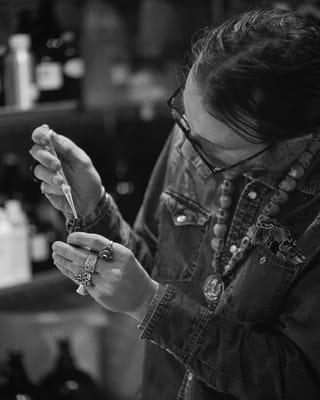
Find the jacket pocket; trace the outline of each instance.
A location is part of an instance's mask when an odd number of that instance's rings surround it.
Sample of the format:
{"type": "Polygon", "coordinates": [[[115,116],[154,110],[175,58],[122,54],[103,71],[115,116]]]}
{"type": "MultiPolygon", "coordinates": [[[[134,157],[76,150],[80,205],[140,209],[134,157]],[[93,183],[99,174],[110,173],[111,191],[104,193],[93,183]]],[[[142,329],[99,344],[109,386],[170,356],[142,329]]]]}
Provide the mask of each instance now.
{"type": "Polygon", "coordinates": [[[263,244],[259,244],[252,251],[236,277],[229,287],[225,295],[225,301],[236,311],[239,321],[250,324],[263,324],[272,322],[277,316],[281,310],[283,302],[291,287],[299,270],[299,265],[294,265],[275,255],[268,247],[263,244]]]}
{"type": "Polygon", "coordinates": [[[160,281],[190,281],[193,277],[197,268],[197,262],[207,223],[209,221],[211,214],[193,200],[175,192],[168,190],[162,193],[160,201],[159,235],[158,246],[155,261],[155,266],[152,277],[160,281]]]}

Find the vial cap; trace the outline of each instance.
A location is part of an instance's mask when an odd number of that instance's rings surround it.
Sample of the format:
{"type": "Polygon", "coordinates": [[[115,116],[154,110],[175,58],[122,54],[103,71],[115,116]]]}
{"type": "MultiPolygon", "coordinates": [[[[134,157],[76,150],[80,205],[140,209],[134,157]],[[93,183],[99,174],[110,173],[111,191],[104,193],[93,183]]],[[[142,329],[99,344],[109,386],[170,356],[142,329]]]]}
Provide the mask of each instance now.
{"type": "Polygon", "coordinates": [[[12,49],[18,49],[25,48],[29,48],[31,44],[31,40],[30,35],[24,34],[16,34],[9,37],[9,47],[12,49]]]}

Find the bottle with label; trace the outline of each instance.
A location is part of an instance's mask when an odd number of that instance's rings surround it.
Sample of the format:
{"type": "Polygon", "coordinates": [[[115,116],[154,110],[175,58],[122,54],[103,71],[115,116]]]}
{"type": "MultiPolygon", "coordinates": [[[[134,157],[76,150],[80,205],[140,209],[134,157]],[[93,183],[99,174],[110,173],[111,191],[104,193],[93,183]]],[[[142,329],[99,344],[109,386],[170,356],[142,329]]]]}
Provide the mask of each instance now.
{"type": "MultiPolygon", "coordinates": [[[[23,209],[20,200],[12,199],[5,202],[5,211],[7,219],[11,226],[11,230],[7,248],[10,249],[10,264],[11,262],[10,271],[5,282],[6,285],[18,284],[27,282],[31,280],[31,270],[29,250],[29,227],[27,217],[23,209]]],[[[3,284],[4,280],[0,283],[3,284]]]]}
{"type": "Polygon", "coordinates": [[[25,34],[16,34],[9,37],[9,51],[4,60],[4,85],[5,105],[14,106],[20,109],[29,109],[33,106],[35,95],[33,76],[33,59],[30,51],[31,39],[29,35],[25,34]]]}
{"type": "Polygon", "coordinates": [[[2,44],[0,44],[0,107],[5,105],[4,84],[4,60],[6,52],[6,46],[2,44]]]}
{"type": "Polygon", "coordinates": [[[58,341],[58,355],[54,369],[42,379],[40,386],[40,392],[43,399],[50,400],[85,400],[89,399],[102,400],[100,391],[91,377],[86,373],[78,368],[75,363],[70,347],[70,342],[66,339],[62,339],[58,341]]]}
{"type": "Polygon", "coordinates": [[[23,363],[23,357],[21,351],[9,351],[6,363],[3,369],[3,382],[0,393],[1,395],[1,400],[35,400],[39,399],[37,396],[37,390],[34,384],[30,381],[23,363]]]}
{"type": "Polygon", "coordinates": [[[63,83],[64,85],[62,66],[62,41],[60,37],[60,32],[55,14],[54,2],[51,0],[44,0],[40,2],[34,30],[33,39],[36,55],[36,69],[35,67],[36,82],[39,93],[38,102],[51,102],[61,100],[63,96],[63,83]]]}
{"type": "Polygon", "coordinates": [[[83,59],[80,54],[78,44],[76,40],[75,33],[70,31],[66,31],[61,35],[62,45],[63,67],[64,84],[63,91],[63,99],[74,99],[79,100],[81,92],[81,81],[84,75],[84,63],[83,59]]]}

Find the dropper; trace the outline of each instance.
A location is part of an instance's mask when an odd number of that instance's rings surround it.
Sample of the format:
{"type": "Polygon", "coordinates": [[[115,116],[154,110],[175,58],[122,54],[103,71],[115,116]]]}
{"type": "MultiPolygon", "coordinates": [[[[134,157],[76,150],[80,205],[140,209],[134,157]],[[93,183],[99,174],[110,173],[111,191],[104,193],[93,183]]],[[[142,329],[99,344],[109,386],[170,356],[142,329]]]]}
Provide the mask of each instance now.
{"type": "MultiPolygon", "coordinates": [[[[71,188],[67,181],[66,177],[62,168],[63,167],[60,167],[59,171],[65,183],[61,184],[61,188],[71,209],[74,219],[78,219],[77,213],[75,207],[71,191],[71,188]]],[[[52,139],[53,132],[51,128],[49,132],[50,138],[49,145],[51,153],[58,159],[59,159],[55,150],[55,148],[52,139]]]]}

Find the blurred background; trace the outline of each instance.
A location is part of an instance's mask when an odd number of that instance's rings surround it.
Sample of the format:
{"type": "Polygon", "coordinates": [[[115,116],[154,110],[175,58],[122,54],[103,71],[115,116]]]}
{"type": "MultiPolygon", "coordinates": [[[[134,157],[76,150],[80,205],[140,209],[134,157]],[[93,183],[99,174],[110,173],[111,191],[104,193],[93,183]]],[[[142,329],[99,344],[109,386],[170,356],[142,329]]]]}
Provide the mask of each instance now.
{"type": "Polygon", "coordinates": [[[189,61],[192,38],[196,31],[209,25],[217,25],[228,17],[256,6],[293,9],[317,22],[320,17],[320,2],[316,0],[265,1],[241,0],[0,0],[0,400],[80,400],[89,398],[122,400],[136,399],[141,383],[143,344],[138,338],[135,321],[120,315],[105,311],[87,298],[75,295],[75,286],[54,269],[51,260],[51,244],[58,239],[65,239],[64,220],[40,194],[39,185],[31,179],[29,150],[31,146],[31,132],[44,122],[57,132],[70,137],[90,155],[101,175],[106,188],[114,197],[127,221],[133,223],[154,163],[173,126],[165,101],[182,81],[189,61]]]}

